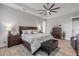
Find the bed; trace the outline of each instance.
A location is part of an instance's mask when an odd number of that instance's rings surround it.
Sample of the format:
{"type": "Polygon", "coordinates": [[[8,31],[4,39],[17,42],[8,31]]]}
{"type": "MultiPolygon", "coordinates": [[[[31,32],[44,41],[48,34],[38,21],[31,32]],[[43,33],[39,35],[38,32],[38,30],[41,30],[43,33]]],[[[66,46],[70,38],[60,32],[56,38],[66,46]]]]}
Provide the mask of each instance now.
{"type": "Polygon", "coordinates": [[[19,32],[22,39],[22,42],[25,47],[28,48],[29,52],[30,50],[33,55],[40,47],[42,42],[46,41],[47,40],[52,39],[52,36],[51,36],[47,34],[40,33],[36,33],[26,34],[21,31],[26,30],[33,30],[31,31],[37,30],[37,27],[31,27],[23,26],[19,26],[19,32]]]}

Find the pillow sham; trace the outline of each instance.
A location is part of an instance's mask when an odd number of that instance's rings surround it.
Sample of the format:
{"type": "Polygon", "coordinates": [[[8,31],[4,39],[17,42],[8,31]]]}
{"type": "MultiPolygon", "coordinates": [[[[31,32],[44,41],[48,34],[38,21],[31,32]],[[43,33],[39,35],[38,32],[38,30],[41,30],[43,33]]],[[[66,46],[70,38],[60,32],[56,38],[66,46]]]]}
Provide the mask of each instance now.
{"type": "Polygon", "coordinates": [[[34,34],[39,32],[36,30],[32,30],[33,35],[34,34]]]}
{"type": "Polygon", "coordinates": [[[22,30],[22,34],[28,34],[28,31],[26,30],[22,30]]]}
{"type": "Polygon", "coordinates": [[[36,30],[22,30],[22,34],[35,34],[39,32],[36,30]]]}

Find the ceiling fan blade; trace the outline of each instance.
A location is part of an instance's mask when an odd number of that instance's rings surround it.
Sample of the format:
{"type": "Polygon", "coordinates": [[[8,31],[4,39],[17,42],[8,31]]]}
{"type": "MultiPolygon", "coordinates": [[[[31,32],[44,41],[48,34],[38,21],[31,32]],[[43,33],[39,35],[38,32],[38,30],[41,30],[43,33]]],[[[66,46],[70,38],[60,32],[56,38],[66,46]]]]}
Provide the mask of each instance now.
{"type": "Polygon", "coordinates": [[[49,9],[49,3],[47,3],[47,9],[49,9]]]}
{"type": "Polygon", "coordinates": [[[46,6],[44,4],[43,7],[47,10],[46,6]]]}
{"type": "Polygon", "coordinates": [[[40,14],[46,16],[47,13],[45,12],[47,11],[43,11],[38,14],[40,14]]]}
{"type": "Polygon", "coordinates": [[[52,4],[50,8],[48,9],[51,9],[55,4],[56,3],[52,4]]]}
{"type": "Polygon", "coordinates": [[[51,15],[50,11],[49,14],[51,15]]]}
{"type": "Polygon", "coordinates": [[[61,8],[59,7],[55,8],[51,9],[51,10],[55,10],[61,8]]]}
{"type": "Polygon", "coordinates": [[[52,12],[57,13],[57,11],[49,11],[52,12]]]}
{"type": "Polygon", "coordinates": [[[45,10],[37,10],[40,11],[47,11],[45,10]]]}

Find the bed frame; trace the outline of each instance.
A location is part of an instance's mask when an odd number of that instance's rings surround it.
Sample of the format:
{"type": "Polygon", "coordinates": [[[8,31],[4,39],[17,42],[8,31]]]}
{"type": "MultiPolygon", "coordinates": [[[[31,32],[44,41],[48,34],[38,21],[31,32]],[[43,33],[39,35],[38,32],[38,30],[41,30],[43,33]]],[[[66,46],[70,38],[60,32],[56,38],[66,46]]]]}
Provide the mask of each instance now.
{"type": "Polygon", "coordinates": [[[21,37],[22,31],[23,30],[37,30],[37,27],[33,27],[27,26],[19,26],[19,33],[21,37]]]}
{"type": "MultiPolygon", "coordinates": [[[[22,31],[23,30],[37,30],[37,27],[33,27],[27,26],[19,26],[19,33],[20,37],[21,37],[22,31]]],[[[22,44],[30,51],[31,51],[31,47],[29,43],[27,41],[21,40],[22,44]]],[[[34,56],[35,53],[37,52],[33,53],[34,56]]],[[[21,38],[21,39],[22,39],[23,38],[21,38]]]]}

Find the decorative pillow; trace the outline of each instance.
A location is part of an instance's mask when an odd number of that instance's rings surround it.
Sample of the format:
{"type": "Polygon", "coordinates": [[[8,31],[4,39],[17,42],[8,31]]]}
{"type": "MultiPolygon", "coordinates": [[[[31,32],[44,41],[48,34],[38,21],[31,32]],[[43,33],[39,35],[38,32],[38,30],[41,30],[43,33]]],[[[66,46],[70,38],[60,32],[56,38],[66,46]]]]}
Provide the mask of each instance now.
{"type": "Polygon", "coordinates": [[[22,33],[25,34],[32,34],[32,30],[22,30],[22,33]]]}
{"type": "Polygon", "coordinates": [[[36,30],[22,30],[22,34],[35,34],[39,32],[36,30]]]}
{"type": "Polygon", "coordinates": [[[33,35],[34,34],[39,32],[36,30],[32,30],[33,35]]]}
{"type": "Polygon", "coordinates": [[[32,30],[27,30],[28,34],[32,34],[32,30]]]}
{"type": "Polygon", "coordinates": [[[22,30],[22,34],[28,34],[28,31],[26,30],[22,30]]]}

